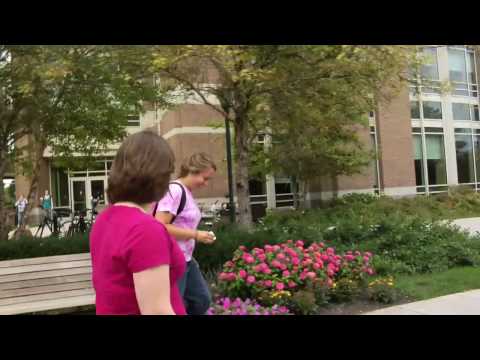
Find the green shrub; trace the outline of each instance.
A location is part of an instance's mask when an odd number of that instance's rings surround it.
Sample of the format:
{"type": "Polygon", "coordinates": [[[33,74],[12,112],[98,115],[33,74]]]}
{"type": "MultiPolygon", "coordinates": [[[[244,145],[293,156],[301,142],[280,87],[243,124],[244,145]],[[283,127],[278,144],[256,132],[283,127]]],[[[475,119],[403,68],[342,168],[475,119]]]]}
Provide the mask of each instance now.
{"type": "Polygon", "coordinates": [[[16,240],[11,240],[0,242],[0,260],[8,260],[26,258],[30,258],[60,255],[64,255],[89,252],[89,242],[87,233],[82,235],[77,235],[73,237],[65,238],[50,237],[41,239],[36,239],[27,237],[16,240]]]}
{"type": "Polygon", "coordinates": [[[386,304],[390,304],[395,302],[399,299],[400,295],[400,291],[394,287],[393,277],[387,278],[380,278],[376,280],[371,282],[368,287],[367,292],[368,299],[375,302],[386,304]]]}

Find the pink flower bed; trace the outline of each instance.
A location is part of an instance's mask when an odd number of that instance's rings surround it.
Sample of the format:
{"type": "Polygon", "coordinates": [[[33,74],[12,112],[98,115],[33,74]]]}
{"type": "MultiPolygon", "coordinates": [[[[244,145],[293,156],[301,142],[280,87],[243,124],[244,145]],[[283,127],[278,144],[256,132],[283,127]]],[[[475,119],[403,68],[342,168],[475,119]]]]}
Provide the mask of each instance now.
{"type": "Polygon", "coordinates": [[[264,307],[260,305],[254,300],[249,299],[243,300],[239,298],[233,300],[227,297],[219,299],[208,311],[206,315],[291,315],[290,311],[284,306],[279,306],[275,305],[271,307],[264,307]]]}
{"type": "Polygon", "coordinates": [[[285,243],[277,245],[266,245],[262,248],[255,248],[250,251],[241,246],[235,251],[233,259],[225,264],[218,278],[224,290],[224,294],[229,296],[254,297],[263,291],[276,291],[288,290],[293,292],[304,287],[310,282],[316,282],[331,288],[336,280],[347,277],[358,280],[366,279],[375,273],[371,265],[372,254],[368,252],[350,251],[342,255],[336,254],[334,249],[326,246],[322,243],[315,243],[305,248],[303,241],[295,241],[290,240],[285,243]]]}

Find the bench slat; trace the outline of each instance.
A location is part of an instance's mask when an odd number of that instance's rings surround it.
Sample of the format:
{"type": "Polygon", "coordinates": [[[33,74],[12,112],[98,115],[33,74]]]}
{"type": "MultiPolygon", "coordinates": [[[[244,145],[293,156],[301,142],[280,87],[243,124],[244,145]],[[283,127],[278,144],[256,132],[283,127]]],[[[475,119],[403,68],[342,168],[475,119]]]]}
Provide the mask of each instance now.
{"type": "Polygon", "coordinates": [[[83,260],[79,261],[63,262],[58,263],[44,264],[31,265],[25,266],[21,266],[5,268],[0,268],[0,277],[7,275],[24,273],[35,272],[39,272],[48,270],[65,269],[83,267],[90,267],[91,265],[90,260],[83,260]]]}
{"type": "Polygon", "coordinates": [[[7,305],[11,305],[23,303],[33,303],[39,301],[46,300],[65,299],[71,297],[94,294],[94,290],[92,288],[82,289],[62,291],[51,293],[40,294],[24,296],[16,297],[12,298],[0,299],[0,308],[7,305]]]}
{"type": "Polygon", "coordinates": [[[90,260],[90,253],[84,253],[80,254],[64,255],[33,258],[26,259],[8,260],[0,261],[0,268],[12,267],[30,265],[43,264],[61,262],[69,261],[90,260]]]}
{"type": "Polygon", "coordinates": [[[91,281],[82,281],[84,282],[79,282],[65,283],[53,285],[43,286],[38,286],[26,288],[6,290],[0,291],[0,299],[12,298],[24,296],[40,294],[51,293],[70,290],[91,289],[92,285],[91,281]]]}
{"type": "Polygon", "coordinates": [[[95,304],[95,294],[88,294],[90,295],[85,295],[66,298],[62,299],[46,300],[36,302],[28,303],[22,303],[6,306],[0,306],[0,315],[4,315],[21,314],[44,311],[51,310],[71,308],[80,306],[93,305],[95,304]]]}
{"type": "Polygon", "coordinates": [[[91,274],[80,274],[78,275],[73,275],[61,276],[49,278],[38,279],[18,281],[2,283],[0,283],[0,295],[2,291],[9,290],[26,288],[38,286],[45,286],[50,285],[70,283],[74,282],[91,281],[91,274]]]}
{"type": "Polygon", "coordinates": [[[25,273],[19,274],[15,274],[0,276],[0,283],[14,282],[18,281],[27,280],[40,279],[71,275],[84,274],[92,274],[92,267],[78,267],[80,268],[75,268],[56,270],[37,272],[25,273]]]}

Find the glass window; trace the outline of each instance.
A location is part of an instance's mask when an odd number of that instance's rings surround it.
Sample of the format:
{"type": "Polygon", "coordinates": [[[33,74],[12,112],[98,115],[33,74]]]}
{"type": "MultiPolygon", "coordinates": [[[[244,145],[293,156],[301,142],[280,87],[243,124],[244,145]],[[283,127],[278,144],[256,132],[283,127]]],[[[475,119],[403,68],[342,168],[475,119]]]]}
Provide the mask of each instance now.
{"type": "Polygon", "coordinates": [[[475,181],[473,149],[472,139],[471,135],[455,135],[456,143],[456,154],[457,162],[458,180],[459,184],[466,183],[474,183],[475,181]]]}
{"type": "Polygon", "coordinates": [[[140,118],[139,114],[135,114],[137,115],[131,115],[127,116],[127,126],[132,127],[139,127],[140,125],[140,118]]]}
{"type": "Polygon", "coordinates": [[[461,103],[453,103],[452,105],[453,115],[453,119],[456,120],[471,120],[470,113],[470,108],[469,104],[461,103]]]}
{"type": "Polygon", "coordinates": [[[420,113],[419,102],[417,101],[412,101],[410,102],[411,112],[411,119],[420,119],[420,113]]]}
{"type": "Polygon", "coordinates": [[[446,172],[446,168],[445,153],[444,146],[443,135],[425,135],[426,142],[428,179],[429,185],[438,185],[447,183],[446,172]]]}
{"type": "Polygon", "coordinates": [[[374,183],[373,185],[374,189],[378,189],[379,187],[379,172],[377,158],[378,160],[378,148],[375,135],[374,132],[371,136],[372,147],[375,153],[375,156],[373,160],[373,170],[374,170],[373,174],[374,180],[373,178],[374,183]]]}
{"type": "Polygon", "coordinates": [[[474,121],[480,121],[479,110],[479,106],[477,105],[473,105],[473,116],[472,116],[474,121]]]}
{"type": "Polygon", "coordinates": [[[52,173],[52,194],[54,201],[56,207],[69,207],[69,195],[68,180],[68,176],[66,170],[57,168],[52,168],[51,175],[52,173]]]}
{"type": "Polygon", "coordinates": [[[441,102],[430,101],[427,101],[423,102],[423,114],[425,119],[442,119],[442,109],[441,102]]]}
{"type": "Polygon", "coordinates": [[[450,80],[457,82],[467,82],[466,65],[465,55],[465,51],[463,50],[452,49],[448,49],[449,67],[450,80]]]}
{"type": "Polygon", "coordinates": [[[474,151],[475,155],[476,175],[477,180],[475,181],[479,182],[480,176],[480,136],[474,134],[473,139],[474,151]]]}
{"type": "Polygon", "coordinates": [[[423,79],[432,80],[439,80],[438,66],[437,53],[437,48],[423,48],[423,54],[426,59],[426,63],[422,65],[421,71],[421,75],[423,79]]]}
{"type": "Polygon", "coordinates": [[[469,82],[473,84],[477,84],[477,80],[475,68],[475,57],[473,52],[469,52],[468,55],[468,76],[469,82]]]}
{"type": "Polygon", "coordinates": [[[420,135],[414,135],[413,137],[414,155],[414,161],[416,180],[416,184],[417,186],[421,186],[425,184],[424,177],[423,157],[423,153],[421,137],[420,135]]]}

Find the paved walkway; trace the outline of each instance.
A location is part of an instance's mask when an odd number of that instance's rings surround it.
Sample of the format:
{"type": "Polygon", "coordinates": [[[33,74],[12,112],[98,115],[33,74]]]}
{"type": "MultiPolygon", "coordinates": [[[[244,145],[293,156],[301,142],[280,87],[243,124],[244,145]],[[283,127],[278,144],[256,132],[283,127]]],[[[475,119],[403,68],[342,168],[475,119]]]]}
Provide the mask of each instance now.
{"type": "Polygon", "coordinates": [[[461,293],[452,294],[445,296],[427,300],[377,310],[372,312],[366,313],[363,315],[480,315],[480,290],[474,290],[461,293]]]}
{"type": "Polygon", "coordinates": [[[480,235],[480,217],[475,217],[477,218],[470,218],[458,219],[452,222],[456,225],[457,225],[463,229],[467,230],[473,235],[480,235]]]}

